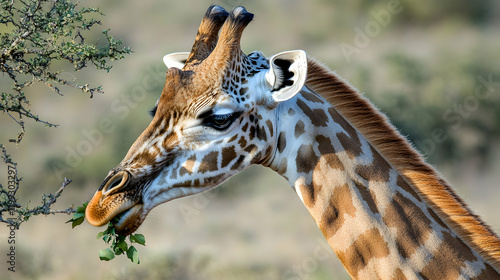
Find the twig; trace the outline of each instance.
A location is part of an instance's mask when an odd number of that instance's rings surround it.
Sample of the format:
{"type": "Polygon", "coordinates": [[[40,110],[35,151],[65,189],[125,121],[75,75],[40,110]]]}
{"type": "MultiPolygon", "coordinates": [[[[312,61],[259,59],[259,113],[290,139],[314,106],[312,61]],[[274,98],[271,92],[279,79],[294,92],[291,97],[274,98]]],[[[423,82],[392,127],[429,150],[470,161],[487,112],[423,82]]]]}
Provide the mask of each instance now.
{"type": "MultiPolygon", "coordinates": [[[[2,106],[3,111],[9,115],[21,128],[22,132],[20,133],[24,134],[25,133],[24,122],[20,117],[20,119],[19,121],[9,113],[9,108],[6,108],[2,106]]],[[[20,115],[21,116],[22,114],[20,112],[16,111],[14,112],[18,112],[20,115]]],[[[13,109],[12,111],[14,111],[13,109]]]]}
{"type": "Polygon", "coordinates": [[[56,202],[56,200],[61,194],[63,192],[67,185],[68,185],[73,181],[70,179],[64,178],[64,181],[62,185],[59,189],[53,196],[53,199],[52,197],[50,201],[49,199],[48,205],[50,205],[56,202]]]}
{"type": "Polygon", "coordinates": [[[50,214],[55,214],[62,213],[70,215],[71,214],[76,212],[76,209],[73,208],[73,205],[70,206],[70,207],[64,210],[50,210],[50,214]]]}
{"type": "Polygon", "coordinates": [[[71,179],[64,178],[64,181],[61,187],[53,194],[55,195],[49,194],[50,199],[48,201],[44,201],[44,204],[40,207],[38,207],[29,211],[30,214],[43,214],[45,215],[59,213],[64,213],[69,214],[74,212],[75,211],[72,206],[65,210],[50,210],[51,205],[55,203],[57,199],[62,193],[64,190],[72,181],[71,179]]]}

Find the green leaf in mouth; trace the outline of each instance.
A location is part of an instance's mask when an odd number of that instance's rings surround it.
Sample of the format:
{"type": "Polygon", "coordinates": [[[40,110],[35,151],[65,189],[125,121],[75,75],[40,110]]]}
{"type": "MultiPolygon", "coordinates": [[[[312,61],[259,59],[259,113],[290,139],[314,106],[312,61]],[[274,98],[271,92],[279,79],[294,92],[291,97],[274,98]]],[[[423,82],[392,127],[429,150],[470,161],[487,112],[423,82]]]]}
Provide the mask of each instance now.
{"type": "Polygon", "coordinates": [[[115,258],[115,254],[113,252],[110,248],[105,249],[99,250],[99,256],[100,260],[108,261],[113,259],[115,258]]]}
{"type": "Polygon", "coordinates": [[[145,237],[141,234],[133,234],[135,235],[130,235],[130,241],[133,243],[137,243],[145,246],[145,237]]]}

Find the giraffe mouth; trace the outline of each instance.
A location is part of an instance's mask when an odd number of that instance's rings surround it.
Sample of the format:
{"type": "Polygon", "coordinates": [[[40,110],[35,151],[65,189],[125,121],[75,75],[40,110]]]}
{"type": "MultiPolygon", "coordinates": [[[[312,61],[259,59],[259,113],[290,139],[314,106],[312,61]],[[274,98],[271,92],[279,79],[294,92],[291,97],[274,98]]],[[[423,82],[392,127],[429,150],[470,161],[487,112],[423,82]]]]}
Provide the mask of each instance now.
{"type": "Polygon", "coordinates": [[[143,210],[143,204],[137,204],[132,207],[122,212],[115,216],[118,221],[114,225],[117,233],[123,235],[129,235],[139,228],[139,227],[145,219],[146,215],[143,210]]]}

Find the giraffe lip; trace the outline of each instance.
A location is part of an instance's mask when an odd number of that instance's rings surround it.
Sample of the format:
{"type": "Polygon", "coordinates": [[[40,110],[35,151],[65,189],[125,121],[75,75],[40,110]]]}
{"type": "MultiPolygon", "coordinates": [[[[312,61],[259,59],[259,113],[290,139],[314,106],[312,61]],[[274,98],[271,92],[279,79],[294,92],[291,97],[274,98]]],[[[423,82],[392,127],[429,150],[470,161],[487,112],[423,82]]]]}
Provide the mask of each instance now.
{"type": "Polygon", "coordinates": [[[119,220],[114,224],[114,226],[117,232],[124,235],[128,235],[135,231],[139,226],[142,222],[141,215],[143,207],[143,204],[137,204],[132,207],[122,212],[114,217],[119,220]]]}

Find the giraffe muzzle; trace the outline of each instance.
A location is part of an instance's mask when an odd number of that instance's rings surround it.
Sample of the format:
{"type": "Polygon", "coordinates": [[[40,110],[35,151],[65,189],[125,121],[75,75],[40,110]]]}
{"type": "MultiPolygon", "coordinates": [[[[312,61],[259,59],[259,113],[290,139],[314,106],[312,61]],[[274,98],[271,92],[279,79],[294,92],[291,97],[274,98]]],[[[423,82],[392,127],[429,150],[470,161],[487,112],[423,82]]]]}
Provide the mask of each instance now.
{"type": "Polygon", "coordinates": [[[86,210],[86,218],[89,223],[94,226],[103,226],[116,217],[118,221],[115,226],[117,230],[124,229],[128,232],[137,228],[135,225],[141,223],[136,221],[140,216],[143,204],[138,196],[133,194],[133,190],[128,186],[134,183],[131,182],[132,177],[128,171],[121,170],[112,172],[104,181],[101,186],[91,199],[86,210]]]}

